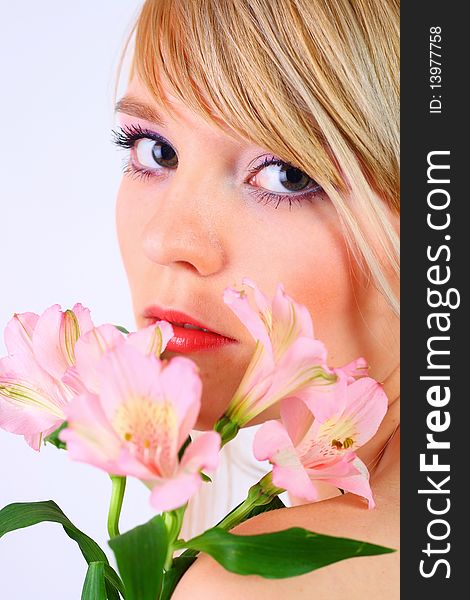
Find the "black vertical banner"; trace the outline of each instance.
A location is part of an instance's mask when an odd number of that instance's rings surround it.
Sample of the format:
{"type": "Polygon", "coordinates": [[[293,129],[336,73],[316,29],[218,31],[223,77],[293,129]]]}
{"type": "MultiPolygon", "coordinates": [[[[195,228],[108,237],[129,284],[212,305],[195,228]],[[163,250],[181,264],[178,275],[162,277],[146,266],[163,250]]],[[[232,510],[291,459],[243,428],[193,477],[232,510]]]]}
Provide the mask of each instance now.
{"type": "Polygon", "coordinates": [[[469,152],[464,146],[469,131],[468,122],[469,102],[465,92],[467,88],[470,30],[463,14],[463,3],[433,1],[423,3],[405,2],[401,9],[401,76],[402,268],[401,272],[402,423],[401,553],[402,557],[402,598],[448,599],[468,596],[467,576],[470,572],[465,544],[470,532],[470,497],[464,486],[468,480],[469,416],[470,396],[464,385],[470,371],[469,353],[464,344],[470,329],[468,321],[468,280],[470,273],[470,249],[469,188],[463,184],[470,176],[469,152]]]}

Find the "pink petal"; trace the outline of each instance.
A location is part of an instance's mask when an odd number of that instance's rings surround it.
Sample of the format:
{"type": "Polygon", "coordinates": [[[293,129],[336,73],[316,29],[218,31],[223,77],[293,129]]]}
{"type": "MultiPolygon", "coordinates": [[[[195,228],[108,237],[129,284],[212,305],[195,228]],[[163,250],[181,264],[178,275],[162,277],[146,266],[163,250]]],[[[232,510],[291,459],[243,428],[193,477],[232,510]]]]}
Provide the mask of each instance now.
{"type": "Polygon", "coordinates": [[[290,346],[288,350],[284,354],[279,362],[279,367],[293,372],[300,371],[306,367],[320,366],[325,365],[327,353],[326,348],[322,342],[312,338],[301,336],[296,339],[290,346]]]}
{"type": "Polygon", "coordinates": [[[269,459],[273,466],[273,482],[275,486],[285,489],[294,495],[312,501],[317,498],[317,493],[297,455],[296,451],[286,430],[279,421],[268,421],[262,425],[255,435],[253,448],[255,457],[259,460],[269,459]]]}
{"type": "Polygon", "coordinates": [[[195,424],[200,410],[202,389],[202,382],[198,373],[199,370],[195,362],[185,357],[176,356],[170,360],[162,370],[159,380],[162,392],[166,401],[170,401],[176,412],[179,418],[178,424],[179,432],[177,443],[178,449],[183,444],[191,430],[195,424]]]}
{"type": "Polygon", "coordinates": [[[86,387],[84,382],[75,367],[69,367],[65,373],[61,380],[64,385],[72,391],[74,395],[78,395],[92,391],[94,391],[86,387]]]}
{"type": "Polygon", "coordinates": [[[40,433],[36,433],[23,436],[28,445],[34,450],[39,451],[40,449],[43,438],[43,435],[41,431],[40,433]]]}
{"type": "Polygon", "coordinates": [[[59,389],[52,379],[35,364],[32,354],[21,353],[12,357],[6,357],[0,360],[0,427],[10,432],[25,435],[37,434],[54,425],[58,425],[64,420],[63,407],[67,400],[59,394],[59,389]]]}
{"type": "Polygon", "coordinates": [[[76,303],[72,309],[76,316],[79,324],[80,331],[80,335],[84,335],[93,329],[94,325],[92,321],[89,309],[85,307],[80,303],[76,303]]]}
{"type": "Polygon", "coordinates": [[[5,344],[9,353],[9,354],[26,353],[32,353],[32,336],[39,317],[36,313],[26,312],[25,313],[15,314],[7,325],[4,334],[5,344]]]}
{"type": "MultiPolygon", "coordinates": [[[[177,452],[186,438],[189,431],[194,425],[200,405],[201,383],[195,362],[183,357],[176,357],[164,363],[153,355],[144,355],[135,348],[127,344],[122,344],[102,357],[100,364],[101,389],[100,400],[104,411],[113,426],[120,427],[119,434],[123,435],[122,427],[128,427],[121,418],[132,419],[134,426],[143,434],[150,436],[152,447],[156,444],[159,450],[153,457],[149,456],[156,474],[170,476],[174,473],[177,463],[177,452]],[[160,405],[165,412],[161,413],[151,405],[160,405]],[[125,411],[120,411],[125,405],[125,411]],[[161,414],[164,420],[157,416],[161,414]]],[[[137,451],[145,453],[140,446],[141,442],[137,442],[137,451]]]]}
{"type": "Polygon", "coordinates": [[[98,369],[101,389],[100,398],[104,411],[110,420],[114,418],[116,409],[124,403],[132,401],[138,401],[142,398],[148,398],[155,402],[164,402],[159,376],[163,363],[153,355],[146,356],[130,345],[121,344],[107,352],[100,361],[98,369]]]}
{"type": "Polygon", "coordinates": [[[85,394],[74,399],[65,410],[69,426],[59,434],[60,439],[67,443],[67,449],[71,458],[78,461],[87,463],[102,469],[109,473],[124,476],[129,475],[144,479],[152,478],[155,474],[130,453],[113,429],[108,421],[97,396],[90,394],[85,394]]]}
{"type": "Polygon", "coordinates": [[[159,358],[169,341],[173,336],[173,327],[168,321],[158,321],[156,323],[128,335],[127,342],[140,350],[143,354],[154,354],[159,358]]]}
{"type": "MultiPolygon", "coordinates": [[[[275,486],[286,490],[292,495],[306,500],[312,502],[316,501],[318,497],[318,493],[314,485],[309,478],[302,464],[298,460],[297,464],[288,466],[274,465],[273,468],[272,481],[275,486]]],[[[293,455],[292,460],[295,460],[293,455]]]]}
{"type": "Polygon", "coordinates": [[[164,363],[153,355],[144,355],[135,348],[127,344],[122,344],[102,357],[99,367],[101,382],[101,392],[100,396],[104,411],[112,421],[114,417],[115,410],[124,403],[139,401],[143,398],[155,403],[170,403],[178,417],[179,437],[178,447],[180,447],[195,424],[200,407],[202,384],[196,363],[185,357],[175,357],[164,363]]]}
{"type": "Polygon", "coordinates": [[[350,420],[355,424],[357,432],[357,437],[355,440],[356,446],[362,446],[375,434],[387,411],[388,401],[382,385],[373,379],[368,377],[364,377],[356,381],[348,386],[348,396],[347,405],[344,411],[343,418],[350,420]]]}
{"type": "MultiPolygon", "coordinates": [[[[44,371],[39,367],[31,351],[26,350],[4,358],[0,360],[0,427],[12,433],[24,435],[27,441],[32,447],[37,448],[40,435],[49,429],[58,427],[64,419],[63,408],[71,394],[61,387],[60,383],[55,381],[44,371]]],[[[27,327],[35,321],[34,315],[31,319],[27,318],[23,320],[27,327]]],[[[9,330],[11,332],[22,325],[18,322],[9,330]]]]}
{"type": "Polygon", "coordinates": [[[150,503],[156,511],[161,512],[173,510],[182,506],[197,492],[201,485],[202,480],[199,474],[189,474],[181,472],[176,477],[171,479],[159,480],[153,488],[150,499],[150,503]]]}
{"type": "Polygon", "coordinates": [[[45,371],[41,368],[32,352],[20,352],[0,359],[0,381],[5,377],[10,383],[16,379],[29,382],[35,387],[43,388],[49,394],[57,390],[58,382],[45,371]]]}
{"type": "Polygon", "coordinates": [[[304,402],[298,398],[294,397],[282,400],[280,406],[280,412],[282,423],[286,430],[294,446],[297,446],[303,439],[309,430],[313,422],[314,418],[312,413],[304,402]]]}
{"type": "Polygon", "coordinates": [[[248,366],[226,412],[232,416],[243,425],[260,412],[256,410],[257,403],[261,402],[269,390],[273,379],[274,364],[270,355],[260,341],[257,341],[254,353],[248,366]],[[251,416],[252,408],[256,408],[254,414],[251,416]]]}
{"type": "Polygon", "coordinates": [[[174,334],[173,328],[169,322],[163,321],[159,321],[155,324],[159,327],[162,335],[162,340],[161,353],[164,351],[169,341],[170,341],[174,334]]]}
{"type": "Polygon", "coordinates": [[[88,393],[75,397],[65,409],[66,419],[68,423],[68,427],[60,433],[60,439],[67,442],[71,438],[76,436],[77,446],[77,456],[74,449],[68,448],[72,458],[80,460],[78,454],[82,450],[81,446],[91,449],[98,454],[104,459],[108,460],[117,458],[121,448],[121,441],[112,428],[101,406],[98,396],[88,393]]]}
{"type": "Polygon", "coordinates": [[[289,336],[298,337],[300,336],[314,338],[313,325],[311,316],[306,307],[296,302],[286,294],[282,284],[278,284],[272,304],[273,322],[282,324],[284,328],[290,330],[289,336]]]}
{"type": "Polygon", "coordinates": [[[242,284],[253,289],[253,297],[257,311],[263,322],[264,326],[268,333],[271,331],[273,322],[272,307],[272,303],[268,297],[264,293],[260,291],[258,287],[252,279],[246,277],[242,279],[242,284]]]}
{"type": "Polygon", "coordinates": [[[165,364],[153,355],[144,355],[135,348],[127,344],[122,344],[102,357],[100,365],[101,387],[100,400],[108,419],[114,424],[116,418],[121,414],[120,410],[122,406],[126,406],[125,413],[133,415],[132,419],[137,419],[135,426],[148,430],[154,444],[158,442],[159,452],[153,459],[157,474],[169,476],[174,473],[177,463],[177,452],[186,438],[189,431],[194,425],[200,405],[201,382],[196,372],[197,367],[191,360],[183,357],[176,357],[165,364]],[[152,421],[155,412],[151,405],[168,405],[164,410],[171,421],[152,421]],[[176,415],[176,421],[171,417],[176,415]]]}
{"type": "Polygon", "coordinates": [[[348,398],[348,377],[341,371],[336,373],[338,379],[329,385],[311,385],[306,387],[300,392],[297,395],[303,400],[314,415],[318,423],[322,423],[335,416],[340,415],[344,412],[348,398]]]}
{"type": "Polygon", "coordinates": [[[120,344],[125,342],[125,338],[114,325],[106,324],[92,329],[80,337],[75,345],[76,367],[78,376],[89,391],[93,393],[99,393],[100,384],[99,379],[98,367],[100,360],[105,353],[115,348],[120,344]]]}
{"type": "Polygon", "coordinates": [[[29,352],[21,352],[16,354],[0,359],[0,382],[4,377],[10,383],[15,380],[26,382],[34,388],[40,388],[49,396],[54,397],[57,405],[60,406],[71,398],[71,392],[63,385],[61,381],[54,378],[39,365],[33,353],[29,352]]]}
{"type": "Polygon", "coordinates": [[[138,456],[133,454],[131,446],[123,446],[118,457],[114,463],[114,469],[113,473],[119,475],[129,475],[140,479],[144,481],[155,478],[156,472],[150,463],[144,463],[138,456]]]}
{"type": "Polygon", "coordinates": [[[212,430],[203,434],[189,444],[185,451],[180,464],[180,468],[186,473],[197,473],[201,470],[211,472],[215,471],[219,463],[219,454],[221,443],[220,435],[212,430]]]}
{"type": "Polygon", "coordinates": [[[349,379],[348,383],[352,383],[356,379],[368,375],[369,366],[367,362],[364,358],[360,357],[360,358],[354,360],[338,369],[334,369],[335,372],[342,371],[347,375],[349,379]]]}
{"type": "Polygon", "coordinates": [[[231,309],[245,326],[255,340],[260,340],[267,350],[271,348],[271,342],[265,326],[260,316],[258,311],[254,310],[251,306],[245,291],[238,291],[232,288],[227,288],[224,292],[224,301],[231,309]]]}
{"type": "MultiPolygon", "coordinates": [[[[33,334],[33,346],[35,358],[43,369],[56,379],[60,379],[68,368],[73,362],[66,351],[65,344],[65,326],[64,322],[67,318],[57,303],[46,310],[39,318],[33,334]]],[[[75,338],[78,339],[78,333],[75,338]]]]}
{"type": "Polygon", "coordinates": [[[275,420],[271,420],[264,423],[256,433],[254,438],[253,447],[253,452],[256,459],[261,461],[266,460],[272,460],[276,453],[282,450],[294,448],[292,442],[286,430],[280,422],[275,420]]]}
{"type": "Polygon", "coordinates": [[[22,435],[29,435],[39,433],[53,426],[59,426],[64,419],[63,415],[59,416],[60,409],[53,403],[53,399],[47,397],[42,390],[29,387],[28,389],[24,383],[21,387],[21,393],[28,394],[30,398],[20,401],[7,397],[8,392],[4,389],[0,394],[0,427],[9,432],[22,435]]]}
{"type": "Polygon", "coordinates": [[[270,390],[260,404],[260,410],[268,407],[286,397],[295,396],[303,398],[303,390],[308,386],[317,386],[322,389],[331,385],[331,376],[326,373],[321,365],[319,354],[321,354],[324,348],[323,344],[317,340],[303,337],[295,341],[279,362],[274,373],[270,390]]]}
{"type": "MultiPolygon", "coordinates": [[[[342,454],[333,454],[329,457],[324,455],[318,454],[318,460],[316,463],[309,460],[306,456],[302,456],[301,459],[311,480],[316,480],[329,481],[333,479],[345,478],[360,473],[354,465],[354,460],[357,458],[355,452],[347,452],[342,454]]],[[[310,456],[314,455],[313,451],[310,456]]]]}
{"type": "Polygon", "coordinates": [[[46,436],[47,436],[58,428],[60,424],[58,426],[54,425],[47,429],[39,433],[24,436],[25,440],[32,449],[39,451],[42,443],[46,436]]]}
{"type": "Polygon", "coordinates": [[[368,502],[368,509],[374,509],[375,505],[369,481],[368,472],[364,464],[357,456],[352,464],[355,469],[355,474],[351,473],[347,476],[335,478],[333,475],[325,481],[345,491],[364,497],[368,502]]]}

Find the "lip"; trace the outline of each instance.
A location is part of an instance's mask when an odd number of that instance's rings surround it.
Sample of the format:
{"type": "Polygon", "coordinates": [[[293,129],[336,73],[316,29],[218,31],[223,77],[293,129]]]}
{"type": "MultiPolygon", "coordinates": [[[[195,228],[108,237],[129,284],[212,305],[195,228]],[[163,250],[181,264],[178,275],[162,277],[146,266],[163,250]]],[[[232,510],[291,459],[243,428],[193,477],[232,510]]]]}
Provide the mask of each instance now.
{"type": "Polygon", "coordinates": [[[154,305],[144,309],[143,316],[149,326],[159,320],[169,321],[173,328],[174,335],[166,346],[166,350],[183,353],[206,350],[213,350],[230,344],[237,343],[236,340],[212,329],[211,326],[203,323],[197,319],[181,311],[173,309],[167,309],[154,305]],[[175,323],[186,324],[206,329],[209,331],[185,328],[181,325],[175,325],[175,323]]]}

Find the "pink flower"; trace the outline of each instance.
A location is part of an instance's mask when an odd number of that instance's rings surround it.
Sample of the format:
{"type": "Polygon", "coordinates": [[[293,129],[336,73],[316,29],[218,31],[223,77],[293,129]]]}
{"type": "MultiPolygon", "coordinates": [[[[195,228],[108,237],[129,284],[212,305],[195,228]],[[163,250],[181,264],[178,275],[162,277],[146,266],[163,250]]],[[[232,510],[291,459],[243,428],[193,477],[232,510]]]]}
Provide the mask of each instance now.
{"type": "Polygon", "coordinates": [[[74,387],[62,382],[62,377],[70,366],[75,363],[74,345],[80,335],[90,330],[93,326],[88,309],[84,308],[81,304],[76,304],[73,309],[62,312],[59,305],[53,305],[40,316],[33,313],[15,314],[8,324],[5,331],[5,341],[9,355],[0,360],[0,427],[10,432],[23,435],[30,446],[39,451],[42,438],[56,429],[64,420],[64,407],[74,394],[74,387]]]}
{"type": "Polygon", "coordinates": [[[145,354],[153,354],[159,358],[173,334],[173,329],[170,323],[163,321],[159,321],[136,332],[131,333],[126,337],[114,325],[106,324],[94,328],[79,338],[75,346],[76,364],[75,368],[70,368],[63,379],[70,385],[74,385],[78,393],[89,392],[97,394],[100,386],[98,368],[101,357],[121,344],[125,344],[135,347],[145,354]]]}
{"type": "Polygon", "coordinates": [[[15,314],[5,329],[5,341],[9,355],[0,360],[0,427],[10,432],[23,435],[30,446],[39,451],[42,439],[60,426],[65,419],[64,407],[75,395],[89,391],[95,391],[95,379],[94,370],[103,354],[122,342],[140,348],[145,352],[160,355],[173,333],[171,325],[164,320],[126,337],[112,325],[105,325],[95,328],[91,320],[89,310],[76,303],[73,309],[62,312],[59,305],[53,305],[40,316],[33,313],[15,314]]]}
{"type": "Polygon", "coordinates": [[[69,426],[59,435],[66,443],[71,458],[97,466],[111,474],[138,477],[152,489],[151,502],[157,511],[171,510],[185,504],[201,485],[201,470],[213,471],[217,466],[220,437],[216,432],[207,432],[188,446],[180,460],[178,454],[190,431],[195,424],[200,408],[202,385],[195,363],[184,357],[176,357],[169,361],[161,361],[153,353],[147,354],[129,344],[120,344],[101,358],[97,371],[99,394],[85,393],[74,399],[65,410],[69,426]]]}
{"type": "Polygon", "coordinates": [[[286,294],[282,284],[278,284],[274,297],[271,301],[260,291],[252,280],[244,277],[243,284],[253,289],[255,308],[250,304],[246,291],[227,288],[224,293],[224,300],[249,330],[256,342],[254,355],[240,384],[232,399],[226,414],[236,425],[243,426],[260,413],[285,397],[293,395],[306,386],[322,387],[336,380],[336,374],[324,366],[326,362],[326,349],[320,341],[314,338],[312,319],[306,307],[297,303],[286,294]]]}
{"type": "Polygon", "coordinates": [[[380,384],[367,376],[349,384],[349,377],[338,370],[339,378],[337,383],[321,391],[316,390],[306,402],[297,398],[286,399],[281,404],[281,421],[268,421],[258,430],[254,443],[254,454],[258,460],[269,460],[273,465],[272,479],[275,486],[285,489],[297,497],[310,501],[317,500],[316,481],[323,481],[366,498],[370,509],[374,507],[366,466],[356,455],[355,450],[367,442],[376,432],[387,410],[387,398],[380,384]]]}

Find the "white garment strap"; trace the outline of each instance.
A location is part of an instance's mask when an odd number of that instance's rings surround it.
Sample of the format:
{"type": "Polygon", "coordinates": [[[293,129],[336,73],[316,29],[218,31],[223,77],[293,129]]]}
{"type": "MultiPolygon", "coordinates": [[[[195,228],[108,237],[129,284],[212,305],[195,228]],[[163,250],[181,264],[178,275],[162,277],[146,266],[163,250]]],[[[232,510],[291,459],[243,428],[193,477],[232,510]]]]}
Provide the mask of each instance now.
{"type": "MultiPolygon", "coordinates": [[[[271,470],[271,466],[268,461],[258,462],[253,455],[253,438],[260,425],[242,428],[237,436],[222,449],[219,466],[216,472],[211,475],[212,483],[203,483],[199,491],[190,501],[186,511],[181,534],[182,539],[190,539],[216,524],[229,512],[246,498],[249,488],[271,470]]],[[[191,438],[195,439],[203,433],[195,430],[191,432],[191,438]]],[[[291,506],[286,494],[282,494],[282,499],[286,505],[291,506]]]]}

